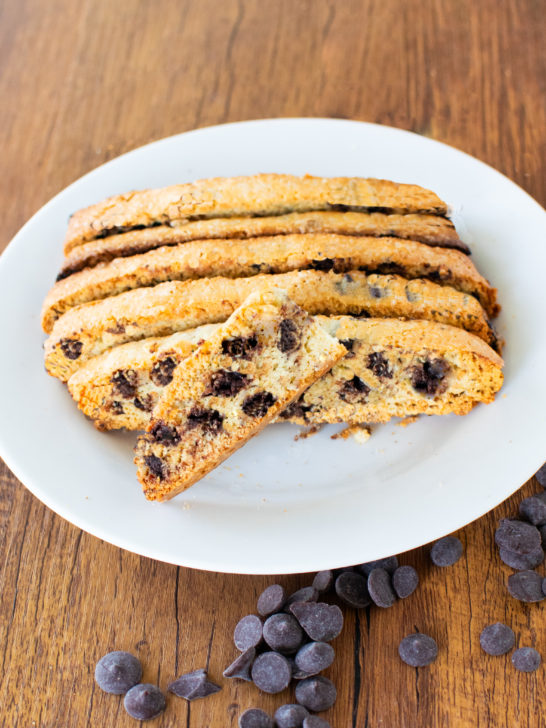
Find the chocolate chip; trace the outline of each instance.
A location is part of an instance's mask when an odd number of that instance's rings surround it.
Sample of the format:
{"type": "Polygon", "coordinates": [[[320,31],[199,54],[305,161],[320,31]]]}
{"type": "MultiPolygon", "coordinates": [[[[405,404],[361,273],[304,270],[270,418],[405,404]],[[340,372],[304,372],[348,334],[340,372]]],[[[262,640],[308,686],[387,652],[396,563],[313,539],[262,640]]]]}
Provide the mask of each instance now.
{"type": "Polygon", "coordinates": [[[274,714],[274,720],[276,728],[301,728],[304,719],[310,715],[306,708],[301,705],[293,704],[287,704],[279,707],[274,714]]]}
{"type": "Polygon", "coordinates": [[[300,418],[305,420],[307,413],[313,410],[313,406],[304,404],[304,400],[300,398],[294,402],[289,405],[283,411],[280,416],[284,419],[296,418],[300,418]]]}
{"type": "Polygon", "coordinates": [[[334,259],[328,258],[321,259],[311,260],[311,269],[327,272],[333,269],[335,263],[334,259]]]}
{"type": "Polygon", "coordinates": [[[542,526],[538,528],[538,529],[541,535],[542,548],[544,549],[546,546],[546,526],[542,526]]]}
{"type": "Polygon", "coordinates": [[[416,391],[432,396],[436,394],[445,391],[446,385],[444,380],[450,370],[450,366],[445,360],[438,358],[433,360],[428,360],[419,365],[413,367],[411,378],[412,385],[416,391]]]}
{"type": "Polygon", "coordinates": [[[437,658],[438,652],[438,646],[434,639],[427,635],[420,633],[408,635],[400,643],[398,650],[401,659],[407,664],[413,667],[423,667],[431,663],[437,658]]]}
{"type": "Polygon", "coordinates": [[[305,719],[302,725],[302,728],[331,728],[330,723],[316,715],[311,715],[305,719]]]}
{"type": "Polygon", "coordinates": [[[342,400],[350,402],[357,401],[364,402],[371,389],[356,375],[351,379],[345,381],[339,389],[339,395],[342,400]]]}
{"type": "Polygon", "coordinates": [[[243,402],[242,409],[245,414],[251,417],[263,417],[267,413],[271,406],[275,403],[276,399],[270,392],[262,391],[247,397],[243,402]]]}
{"type": "Polygon", "coordinates": [[[142,675],[142,669],[140,661],[133,655],[124,651],[114,651],[103,656],[96,665],[94,674],[95,680],[100,688],[107,693],[119,695],[124,694],[132,687],[140,682],[142,675]]]}
{"type": "Polygon", "coordinates": [[[189,701],[201,698],[207,697],[220,691],[221,687],[212,682],[207,679],[207,672],[203,669],[199,669],[188,673],[184,674],[168,685],[168,691],[189,701]]]}
{"type": "Polygon", "coordinates": [[[266,617],[280,611],[284,606],[286,599],[286,594],[284,588],[277,584],[273,584],[264,590],[258,599],[257,606],[257,611],[261,616],[266,617]]]}
{"type": "Polygon", "coordinates": [[[69,339],[67,338],[60,341],[60,347],[64,355],[67,359],[74,360],[78,359],[81,355],[83,344],[81,341],[74,339],[69,339]]]}
{"type": "Polygon", "coordinates": [[[355,339],[343,339],[345,340],[340,340],[340,342],[348,351],[348,352],[345,357],[346,358],[353,358],[355,355],[354,348],[356,341],[355,339]]]}
{"type": "Polygon", "coordinates": [[[333,663],[335,655],[334,649],[328,643],[324,642],[315,641],[307,644],[300,648],[295,657],[295,663],[298,669],[310,676],[316,675],[327,668],[333,663]]]}
{"type": "Polygon", "coordinates": [[[393,374],[392,370],[390,368],[388,360],[382,352],[373,352],[368,355],[367,362],[367,367],[379,378],[392,378],[393,374]]]}
{"type": "Polygon", "coordinates": [[[333,683],[328,679],[322,676],[314,676],[306,679],[298,683],[295,690],[296,701],[313,712],[320,712],[326,710],[332,707],[335,702],[337,696],[337,692],[333,683]]]}
{"type": "Polygon", "coordinates": [[[238,724],[239,728],[274,728],[274,723],[272,718],[268,714],[261,710],[256,708],[251,708],[243,712],[239,718],[238,724]]]}
{"type": "Polygon", "coordinates": [[[223,417],[217,410],[204,408],[196,404],[192,409],[188,415],[187,421],[189,429],[193,429],[198,427],[202,429],[204,433],[212,434],[216,434],[222,429],[223,417]]]}
{"type": "Polygon", "coordinates": [[[411,566],[408,565],[397,568],[392,577],[392,584],[396,593],[399,598],[406,598],[412,594],[418,586],[419,581],[418,572],[411,566]]]}
{"type": "Polygon", "coordinates": [[[282,691],[289,685],[292,675],[292,669],[287,659],[282,655],[276,652],[264,652],[256,658],[252,666],[251,672],[252,680],[257,687],[267,693],[274,694],[282,691]]]}
{"type": "Polygon", "coordinates": [[[535,473],[535,477],[539,484],[544,488],[546,488],[546,463],[544,463],[539,470],[535,473]]]}
{"type": "Polygon", "coordinates": [[[245,651],[230,664],[223,672],[223,676],[227,678],[236,678],[251,682],[250,671],[251,667],[256,655],[256,649],[252,647],[245,651]]]}
{"type": "Polygon", "coordinates": [[[303,632],[297,620],[293,615],[284,613],[274,614],[267,619],[263,626],[263,636],[265,641],[271,649],[284,654],[288,654],[295,653],[302,644],[304,637],[303,632]]]}
{"type": "Polygon", "coordinates": [[[319,592],[326,592],[330,591],[333,585],[334,581],[334,576],[332,570],[324,570],[317,573],[314,578],[312,586],[319,592]]]}
{"type": "Polygon", "coordinates": [[[168,356],[157,361],[153,367],[150,375],[152,382],[158,386],[166,386],[172,381],[174,370],[178,364],[172,357],[168,356]]]}
{"type": "Polygon", "coordinates": [[[291,605],[290,610],[311,640],[328,642],[332,640],[341,633],[343,626],[343,616],[340,608],[336,605],[330,605],[325,603],[307,602],[297,602],[291,605]]]}
{"type": "Polygon", "coordinates": [[[168,425],[164,422],[159,420],[153,424],[149,432],[154,441],[169,446],[176,445],[180,440],[180,436],[176,428],[168,425]]]}
{"type": "Polygon", "coordinates": [[[436,566],[443,567],[452,566],[461,558],[463,551],[463,547],[461,542],[458,538],[451,536],[447,536],[437,541],[433,546],[430,553],[430,557],[432,561],[436,566]]]}
{"type": "Polygon", "coordinates": [[[137,382],[137,375],[135,371],[130,369],[128,370],[118,370],[112,375],[111,380],[114,392],[125,399],[130,399],[136,396],[137,382]]]}
{"type": "Polygon", "coordinates": [[[233,358],[239,358],[250,359],[258,347],[258,340],[254,335],[246,338],[242,337],[235,337],[230,339],[226,339],[222,341],[221,345],[223,353],[232,357],[233,358]]]}
{"type": "Polygon", "coordinates": [[[341,600],[350,606],[356,608],[366,608],[371,602],[366,580],[362,575],[356,572],[344,572],[337,577],[335,583],[335,589],[337,594],[341,600]]]}
{"type": "Polygon", "coordinates": [[[520,571],[510,576],[507,583],[509,593],[517,600],[530,603],[540,601],[545,598],[542,588],[542,577],[536,572],[529,569],[524,571],[520,571]]]}
{"type": "Polygon", "coordinates": [[[541,665],[541,656],[535,649],[528,647],[523,647],[516,650],[513,654],[511,658],[512,663],[517,670],[523,672],[533,672],[541,665]]]}
{"type": "Polygon", "coordinates": [[[247,615],[240,620],[236,626],[234,632],[234,644],[242,653],[252,647],[255,647],[261,643],[263,634],[263,626],[259,617],[255,615],[247,615]]]}
{"type": "Polygon", "coordinates": [[[235,371],[231,371],[222,369],[212,373],[208,387],[204,391],[204,396],[233,397],[243,389],[247,386],[250,380],[248,376],[235,371]]]}
{"type": "Polygon", "coordinates": [[[156,685],[148,684],[137,684],[128,691],[124,699],[124,707],[127,713],[132,717],[138,720],[148,720],[157,716],[165,709],[166,705],[165,697],[156,685]]]}
{"type": "Polygon", "coordinates": [[[399,566],[398,560],[396,556],[392,556],[376,560],[358,565],[355,567],[367,577],[374,569],[379,568],[384,569],[392,575],[399,566]]]}
{"type": "Polygon", "coordinates": [[[537,550],[523,555],[516,554],[506,549],[501,548],[499,551],[499,556],[504,563],[514,569],[519,570],[528,570],[533,569],[542,563],[544,559],[544,552],[541,546],[537,550]]]}
{"type": "Polygon", "coordinates": [[[480,644],[483,650],[489,655],[496,656],[504,654],[510,651],[513,647],[515,643],[515,635],[512,629],[503,623],[498,622],[485,627],[480,634],[480,644]]]}
{"type": "Polygon", "coordinates": [[[536,526],[546,525],[546,502],[539,497],[531,496],[522,500],[519,506],[519,513],[524,519],[533,525],[536,526]]]}
{"type": "Polygon", "coordinates": [[[296,602],[316,602],[318,595],[317,590],[313,587],[304,587],[291,594],[290,596],[286,601],[284,608],[285,611],[290,611],[290,606],[296,602]]]}
{"type": "Polygon", "coordinates": [[[373,601],[377,606],[385,608],[392,606],[396,599],[395,593],[392,587],[391,576],[385,569],[380,568],[376,568],[369,573],[367,585],[370,596],[373,601]]]}
{"type": "Polygon", "coordinates": [[[377,286],[369,285],[369,289],[370,295],[374,298],[381,298],[387,295],[388,292],[383,289],[382,288],[377,286]]]}
{"type": "Polygon", "coordinates": [[[153,476],[158,478],[160,480],[164,480],[166,473],[166,467],[164,461],[158,457],[154,455],[149,455],[144,457],[144,461],[153,476]]]}
{"type": "Polygon", "coordinates": [[[114,414],[120,415],[124,413],[124,411],[123,404],[120,402],[115,400],[111,402],[110,408],[114,414]]]}
{"type": "Polygon", "coordinates": [[[297,350],[301,345],[299,329],[293,320],[289,319],[284,319],[280,322],[279,329],[279,340],[277,345],[280,351],[284,353],[288,353],[297,350]]]}
{"type": "Polygon", "coordinates": [[[133,404],[136,408],[146,412],[152,411],[153,407],[153,399],[150,394],[148,394],[141,397],[137,397],[133,400],[133,404]]]}
{"type": "Polygon", "coordinates": [[[541,545],[541,535],[536,527],[523,521],[504,519],[500,523],[495,534],[495,541],[499,547],[504,548],[514,553],[521,555],[527,554],[537,550],[541,545]]]}

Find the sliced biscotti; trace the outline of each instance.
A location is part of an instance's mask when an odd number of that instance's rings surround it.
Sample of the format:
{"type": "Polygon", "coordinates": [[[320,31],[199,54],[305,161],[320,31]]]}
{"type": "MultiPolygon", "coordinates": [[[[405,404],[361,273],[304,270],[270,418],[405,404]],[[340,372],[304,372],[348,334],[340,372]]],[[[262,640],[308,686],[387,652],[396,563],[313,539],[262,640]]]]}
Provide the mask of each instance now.
{"type": "Polygon", "coordinates": [[[490,317],[497,313],[496,290],[478,272],[469,257],[458,251],[430,247],[418,242],[388,237],[383,238],[343,236],[327,234],[300,234],[235,240],[210,240],[196,241],[173,247],[165,247],[127,258],[121,258],[88,270],[84,270],[56,283],[45,299],[42,310],[42,324],[45,331],[50,332],[56,319],[74,306],[115,295],[131,289],[153,285],[170,280],[182,280],[216,276],[235,277],[249,276],[259,273],[278,273],[303,269],[333,270],[339,272],[358,270],[380,273],[397,273],[408,279],[427,278],[477,296],[490,317]]]}
{"type": "Polygon", "coordinates": [[[293,300],[312,314],[347,314],[434,320],[468,329],[491,343],[495,343],[495,335],[480,304],[473,296],[422,279],[408,280],[396,275],[370,275],[357,271],[341,274],[311,270],[271,275],[259,275],[247,278],[228,279],[223,277],[162,283],[154,287],[137,289],[73,308],[56,321],[51,334],[45,343],[45,365],[48,373],[65,381],[87,360],[119,344],[155,336],[162,336],[204,324],[225,321],[251,292],[276,287],[284,288],[293,300]]]}
{"type": "Polygon", "coordinates": [[[251,218],[246,217],[199,220],[174,226],[161,225],[108,236],[78,245],[66,256],[57,280],[61,280],[78,271],[116,258],[136,255],[165,245],[176,245],[194,240],[208,239],[241,238],[291,234],[323,233],[385,237],[395,237],[414,240],[434,247],[455,248],[469,254],[469,248],[459,237],[452,222],[447,218],[425,214],[395,214],[360,212],[317,211],[305,213],[291,213],[284,215],[251,218]]]}
{"type": "Polygon", "coordinates": [[[305,389],[315,381],[346,353],[344,346],[324,331],[310,316],[280,291],[270,291],[252,294],[217,331],[175,370],[173,378],[154,409],[145,435],[139,437],[136,448],[137,475],[149,500],[166,500],[186,489],[214,468],[256,434],[305,389]]]}
{"type": "Polygon", "coordinates": [[[65,242],[65,254],[83,242],[138,228],[145,228],[160,224],[183,224],[187,222],[212,218],[266,216],[322,210],[362,211],[404,213],[447,214],[447,206],[436,194],[417,185],[401,184],[384,180],[340,177],[326,178],[307,176],[300,177],[281,174],[262,174],[253,176],[209,179],[152,190],[136,191],[112,197],[85,209],[77,211],[70,219],[65,242]]]}
{"type": "Polygon", "coordinates": [[[391,417],[424,414],[467,414],[477,402],[491,403],[503,382],[502,359],[479,338],[461,329],[425,321],[406,321],[382,319],[360,320],[349,317],[320,317],[316,319],[327,331],[338,338],[349,350],[348,355],[281,414],[281,418],[304,424],[343,422],[350,423],[376,423],[388,421],[391,417]]]}

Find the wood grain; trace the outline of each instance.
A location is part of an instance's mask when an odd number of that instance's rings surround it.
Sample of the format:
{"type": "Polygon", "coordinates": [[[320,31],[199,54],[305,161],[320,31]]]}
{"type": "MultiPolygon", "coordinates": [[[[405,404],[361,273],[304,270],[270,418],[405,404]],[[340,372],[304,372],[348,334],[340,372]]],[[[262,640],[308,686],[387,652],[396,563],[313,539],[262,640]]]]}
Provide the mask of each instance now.
{"type": "MultiPolygon", "coordinates": [[[[93,167],[143,143],[195,127],[249,118],[284,116],[334,116],[391,124],[450,143],[497,167],[545,204],[546,57],[543,48],[545,13],[543,0],[500,3],[495,0],[336,0],[179,0],[80,0],[4,0],[0,5],[0,144],[3,154],[0,196],[4,203],[0,250],[33,212],[55,193],[93,167]]],[[[178,673],[206,665],[216,680],[234,655],[230,634],[239,616],[254,610],[256,597],[273,579],[204,573],[153,562],[105,544],[64,522],[36,500],[0,465],[0,658],[0,698],[3,725],[40,728],[136,725],[123,711],[120,699],[94,689],[94,662],[110,648],[130,649],[143,658],[146,679],[164,686],[178,673]]],[[[546,657],[546,631],[543,605],[520,605],[508,596],[504,585],[510,570],[499,562],[492,539],[497,518],[514,512],[516,501],[539,486],[532,480],[516,497],[462,531],[465,558],[450,570],[431,567],[426,547],[402,557],[419,569],[423,585],[412,597],[388,610],[347,611],[346,629],[335,643],[337,659],[328,673],[339,687],[338,702],[327,716],[336,728],[531,727],[545,725],[544,666],[532,675],[516,674],[507,658],[489,658],[480,651],[478,637],[483,625],[502,619],[514,627],[519,645],[535,645],[546,657]],[[418,671],[402,664],[396,655],[399,640],[415,628],[433,635],[441,646],[438,662],[418,671]]],[[[171,696],[165,714],[150,725],[195,728],[236,726],[240,710],[258,704],[271,712],[291,695],[261,696],[251,685],[224,682],[222,693],[191,705],[171,696]]],[[[288,590],[309,583],[310,575],[277,578],[288,590]]]]}

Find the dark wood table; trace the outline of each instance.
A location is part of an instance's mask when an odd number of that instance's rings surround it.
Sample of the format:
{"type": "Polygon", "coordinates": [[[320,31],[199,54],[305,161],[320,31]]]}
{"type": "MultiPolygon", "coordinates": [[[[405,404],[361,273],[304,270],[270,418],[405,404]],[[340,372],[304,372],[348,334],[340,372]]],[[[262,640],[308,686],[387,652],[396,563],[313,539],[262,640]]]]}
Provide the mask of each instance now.
{"type": "MultiPolygon", "coordinates": [[[[331,0],[87,0],[3,0],[0,4],[0,140],[2,163],[0,186],[4,220],[0,250],[31,214],[63,187],[102,162],[149,141],[201,126],[251,118],[289,116],[345,117],[393,125],[447,142],[495,166],[545,204],[546,58],[544,52],[545,4],[540,0],[500,3],[496,0],[331,0]]],[[[222,681],[221,672],[234,656],[230,633],[239,617],[254,610],[257,594],[275,579],[290,589],[310,583],[310,575],[274,578],[221,575],[178,568],[135,556],[81,532],[46,509],[0,464],[0,617],[0,700],[3,726],[51,728],[134,726],[117,697],[105,695],[93,685],[95,660],[112,648],[130,649],[144,660],[144,679],[164,687],[176,674],[206,665],[225,688],[217,696],[190,704],[171,696],[167,711],[153,725],[198,728],[236,726],[238,713],[254,704],[271,711],[293,695],[264,696],[249,684],[222,681]]],[[[544,666],[531,675],[516,673],[507,657],[489,658],[480,651],[479,634],[485,624],[501,620],[515,628],[519,645],[534,645],[546,656],[544,606],[519,604],[508,595],[504,584],[511,570],[501,564],[492,542],[496,520],[515,511],[517,500],[539,487],[531,480],[516,497],[460,532],[466,555],[454,568],[440,570],[430,565],[427,547],[401,557],[418,568],[423,586],[409,599],[388,610],[347,611],[345,631],[335,644],[337,659],[327,673],[339,687],[338,703],[326,716],[336,728],[535,727],[545,724],[544,666]],[[401,663],[396,654],[399,638],[417,628],[434,636],[441,647],[438,661],[429,668],[416,670],[401,663]]]]}

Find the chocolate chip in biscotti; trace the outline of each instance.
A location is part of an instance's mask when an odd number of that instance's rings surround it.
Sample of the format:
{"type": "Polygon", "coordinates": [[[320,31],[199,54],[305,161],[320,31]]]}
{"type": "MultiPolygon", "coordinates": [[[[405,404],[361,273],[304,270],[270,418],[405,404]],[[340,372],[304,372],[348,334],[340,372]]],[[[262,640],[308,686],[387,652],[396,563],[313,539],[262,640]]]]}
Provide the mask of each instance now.
{"type": "Polygon", "coordinates": [[[341,399],[348,402],[365,401],[370,389],[356,374],[352,379],[344,381],[339,390],[339,395],[341,399]]]}
{"type": "Polygon", "coordinates": [[[292,668],[286,657],[276,652],[271,651],[263,653],[257,657],[252,666],[251,673],[252,679],[255,685],[261,690],[271,694],[275,694],[285,689],[290,683],[292,676],[292,668]]]}
{"type": "Polygon", "coordinates": [[[284,588],[276,583],[266,588],[261,594],[258,599],[257,606],[257,610],[260,615],[264,617],[267,617],[281,610],[285,604],[286,598],[286,594],[284,588]]]}
{"type": "Polygon", "coordinates": [[[393,374],[388,361],[383,352],[373,352],[368,355],[367,366],[378,378],[392,378],[393,374]]]}
{"type": "Polygon", "coordinates": [[[154,441],[168,446],[177,444],[180,440],[180,435],[175,427],[170,426],[161,421],[156,421],[150,429],[150,434],[154,441]]]}
{"type": "Polygon", "coordinates": [[[522,521],[506,519],[502,519],[495,533],[495,542],[500,548],[504,548],[516,554],[523,555],[536,551],[541,545],[542,540],[540,531],[534,526],[528,523],[522,521]]]}
{"type": "Polygon", "coordinates": [[[304,639],[304,635],[303,630],[294,616],[286,613],[272,614],[265,622],[263,626],[263,637],[265,641],[271,649],[284,654],[292,654],[296,652],[301,645],[304,639]]]}
{"type": "Polygon", "coordinates": [[[541,546],[537,550],[524,555],[516,554],[506,549],[502,548],[499,549],[499,556],[504,563],[514,569],[519,570],[532,570],[542,563],[544,559],[544,552],[541,546]]]}
{"type": "Polygon", "coordinates": [[[436,566],[445,567],[454,565],[461,557],[463,553],[463,547],[461,542],[457,537],[447,536],[435,542],[431,550],[430,555],[431,560],[436,566]]]}
{"type": "Polygon", "coordinates": [[[313,410],[313,405],[306,405],[301,398],[290,404],[280,414],[281,419],[297,418],[306,419],[306,415],[313,410]]]}
{"type": "Polygon", "coordinates": [[[414,389],[419,392],[432,396],[438,393],[445,391],[446,385],[445,379],[450,370],[448,362],[440,358],[430,360],[425,360],[422,364],[414,366],[411,377],[411,382],[414,389]]]}
{"type": "Polygon", "coordinates": [[[546,525],[546,502],[541,497],[531,496],[522,500],[519,506],[519,510],[520,516],[533,525],[538,526],[546,525]]]}
{"type": "Polygon", "coordinates": [[[262,642],[263,634],[263,627],[262,622],[258,616],[254,615],[247,615],[240,620],[236,626],[234,632],[234,644],[242,653],[252,647],[256,647],[262,642]]]}
{"type": "Polygon", "coordinates": [[[352,358],[356,355],[354,349],[356,341],[355,339],[344,339],[339,342],[346,348],[348,352],[345,356],[345,358],[352,358]]]}
{"type": "Polygon", "coordinates": [[[335,591],[341,600],[350,606],[358,609],[366,607],[370,605],[371,601],[365,577],[357,572],[343,572],[336,578],[335,585],[335,591]]]}
{"type": "Polygon", "coordinates": [[[153,383],[157,386],[167,386],[172,380],[174,371],[177,365],[176,359],[168,356],[157,361],[153,367],[150,376],[153,383]]]}
{"type": "Polygon", "coordinates": [[[428,665],[436,659],[438,654],[438,646],[434,639],[427,635],[420,633],[416,633],[408,636],[401,641],[398,651],[401,659],[407,664],[413,667],[423,667],[428,665]]]}
{"type": "Polygon", "coordinates": [[[501,622],[498,622],[487,626],[483,629],[480,635],[480,644],[483,650],[488,654],[492,656],[498,656],[509,652],[513,647],[515,643],[515,635],[512,629],[501,622]]]}
{"type": "Polygon", "coordinates": [[[403,599],[411,595],[417,587],[419,583],[419,579],[417,571],[412,566],[404,565],[397,568],[392,576],[392,584],[397,596],[403,599]]]}
{"type": "Polygon", "coordinates": [[[60,347],[64,355],[67,359],[74,360],[78,359],[81,355],[83,344],[80,340],[65,338],[60,341],[60,347]]]}
{"type": "Polygon", "coordinates": [[[343,626],[343,616],[340,608],[336,605],[330,605],[325,603],[307,602],[297,602],[291,605],[290,610],[306,633],[312,640],[317,641],[329,642],[341,633],[343,626]]]}
{"type": "Polygon", "coordinates": [[[530,603],[541,601],[546,597],[542,589],[543,578],[536,571],[530,570],[526,570],[517,572],[511,575],[508,579],[507,585],[509,593],[516,599],[523,602],[530,603]]]}
{"type": "Polygon", "coordinates": [[[312,711],[319,712],[327,710],[333,706],[336,700],[337,695],[337,691],[334,685],[329,679],[322,676],[316,676],[305,679],[298,683],[295,690],[295,694],[297,702],[312,711]]]}
{"type": "Polygon", "coordinates": [[[115,400],[111,402],[110,408],[113,413],[117,415],[120,415],[124,413],[124,408],[122,403],[116,400],[115,400]]]}
{"type": "Polygon", "coordinates": [[[277,345],[279,350],[284,353],[289,353],[298,349],[301,344],[300,336],[298,327],[294,321],[290,319],[283,319],[279,325],[279,339],[277,345]]]}
{"type": "Polygon", "coordinates": [[[320,259],[315,259],[311,261],[311,269],[327,272],[333,269],[335,265],[335,260],[331,258],[324,258],[320,259]]]}
{"type": "Polygon", "coordinates": [[[546,463],[544,463],[539,470],[535,473],[535,477],[539,484],[544,488],[546,488],[546,463]]]}
{"type": "Polygon", "coordinates": [[[369,573],[367,585],[370,596],[373,601],[377,606],[385,608],[391,607],[396,600],[396,595],[392,586],[391,575],[384,569],[380,568],[376,568],[369,573]]]}
{"type": "Polygon", "coordinates": [[[204,392],[204,396],[232,397],[237,394],[249,384],[250,377],[237,371],[223,370],[223,369],[212,373],[209,384],[204,392]]]}
{"type": "Polygon", "coordinates": [[[114,393],[126,399],[131,399],[136,396],[137,384],[137,375],[134,370],[128,369],[130,370],[118,370],[112,375],[111,380],[113,387],[114,393]]]}
{"type": "Polygon", "coordinates": [[[263,417],[274,403],[277,400],[271,392],[261,391],[247,397],[243,402],[242,409],[245,414],[251,417],[263,417]]]}
{"type": "Polygon", "coordinates": [[[221,344],[223,353],[234,358],[250,359],[257,350],[258,348],[258,340],[254,335],[249,337],[234,337],[229,339],[225,339],[221,344]]]}
{"type": "Polygon", "coordinates": [[[154,455],[149,455],[144,457],[145,464],[149,469],[152,475],[160,480],[164,480],[166,473],[166,466],[163,460],[158,457],[154,455]]]}
{"type": "Polygon", "coordinates": [[[538,669],[541,663],[541,656],[536,650],[530,647],[523,647],[516,650],[513,654],[511,658],[512,663],[517,670],[523,672],[532,672],[538,669]]]}
{"type": "Polygon", "coordinates": [[[251,682],[250,670],[256,656],[256,649],[251,647],[238,656],[223,672],[223,676],[227,678],[236,678],[251,682]]]}
{"type": "Polygon", "coordinates": [[[254,708],[249,708],[240,715],[238,722],[239,728],[274,728],[274,723],[272,718],[266,713],[260,709],[254,708]]]}
{"type": "Polygon", "coordinates": [[[370,295],[374,298],[381,298],[387,295],[387,291],[381,287],[377,286],[370,285],[369,288],[370,295]]]}
{"type": "Polygon", "coordinates": [[[151,412],[154,404],[152,396],[149,394],[138,397],[134,398],[133,403],[136,408],[146,412],[151,412]]]}
{"type": "Polygon", "coordinates": [[[216,434],[222,429],[223,419],[224,419],[222,414],[216,410],[212,409],[207,409],[197,405],[192,408],[188,415],[187,421],[189,429],[199,428],[206,434],[216,434]]]}

